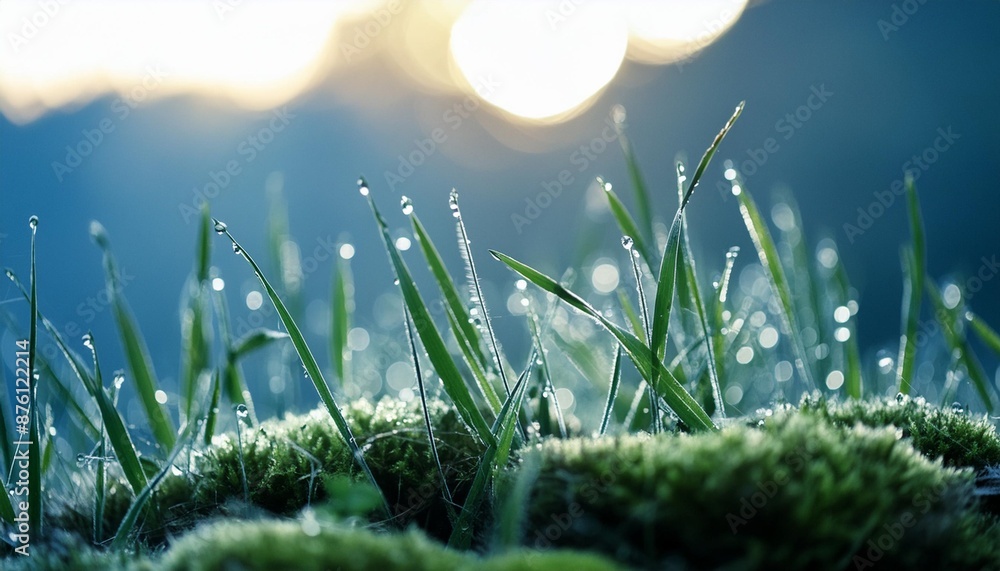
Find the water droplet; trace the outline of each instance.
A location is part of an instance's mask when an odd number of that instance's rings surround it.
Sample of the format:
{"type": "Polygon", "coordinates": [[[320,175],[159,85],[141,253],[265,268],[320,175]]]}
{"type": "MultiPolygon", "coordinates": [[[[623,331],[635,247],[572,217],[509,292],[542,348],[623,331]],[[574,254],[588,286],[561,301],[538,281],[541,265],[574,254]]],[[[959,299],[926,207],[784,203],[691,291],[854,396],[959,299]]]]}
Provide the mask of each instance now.
{"type": "Polygon", "coordinates": [[[611,112],[611,116],[614,123],[619,126],[624,125],[627,119],[627,113],[625,107],[619,104],[617,104],[612,107],[611,112]]]}
{"type": "Polygon", "coordinates": [[[115,389],[120,389],[122,386],[125,380],[124,372],[121,370],[119,370],[114,373],[113,381],[115,389]]]}
{"type": "Polygon", "coordinates": [[[87,462],[87,457],[84,453],[79,453],[76,458],[77,465],[80,467],[84,466],[87,462]]]}
{"type": "Polygon", "coordinates": [[[895,398],[896,402],[901,404],[905,402],[907,398],[903,393],[899,392],[896,396],[895,398]]]}
{"type": "Polygon", "coordinates": [[[633,239],[629,236],[626,235],[621,238],[621,243],[623,247],[627,250],[632,250],[634,243],[633,239]]]}
{"type": "Polygon", "coordinates": [[[458,195],[457,190],[453,188],[449,195],[449,206],[452,211],[452,216],[460,219],[461,215],[458,203],[458,195]]]}
{"type": "Polygon", "coordinates": [[[9,269],[5,269],[5,274],[11,281],[15,280],[15,275],[13,271],[9,269]]]}
{"type": "Polygon", "coordinates": [[[93,350],[94,346],[93,345],[93,336],[89,333],[85,333],[82,338],[83,344],[89,349],[93,350]]]}
{"type": "Polygon", "coordinates": [[[37,228],[39,220],[37,216],[36,215],[32,215],[29,219],[29,226],[33,231],[37,228]]]}
{"type": "Polygon", "coordinates": [[[597,177],[596,180],[599,186],[606,192],[611,192],[613,188],[612,184],[606,181],[601,177],[597,177]]]}
{"type": "Polygon", "coordinates": [[[369,189],[367,183],[363,177],[357,178],[357,183],[359,191],[362,196],[369,196],[369,189]]]}
{"type": "Polygon", "coordinates": [[[736,246],[733,246],[727,251],[726,256],[729,259],[733,259],[737,257],[740,251],[740,247],[736,246]]]}
{"type": "Polygon", "coordinates": [[[413,205],[412,200],[405,195],[401,197],[401,208],[404,215],[410,215],[413,211],[413,205]]]}
{"type": "Polygon", "coordinates": [[[233,250],[234,253],[238,255],[242,254],[242,251],[240,247],[234,242],[232,246],[233,250]]]}
{"type": "Polygon", "coordinates": [[[227,225],[223,222],[217,219],[213,218],[215,232],[219,234],[224,234],[227,229],[227,225]]]}
{"type": "Polygon", "coordinates": [[[396,277],[393,281],[393,285],[398,285],[400,284],[400,280],[397,278],[396,277]]]}
{"type": "Polygon", "coordinates": [[[246,419],[249,415],[249,411],[246,405],[241,403],[241,404],[236,405],[235,410],[237,417],[241,419],[246,419]]]}
{"type": "Polygon", "coordinates": [[[956,401],[952,403],[951,408],[952,412],[956,414],[963,414],[965,411],[964,407],[961,403],[956,401]]]}

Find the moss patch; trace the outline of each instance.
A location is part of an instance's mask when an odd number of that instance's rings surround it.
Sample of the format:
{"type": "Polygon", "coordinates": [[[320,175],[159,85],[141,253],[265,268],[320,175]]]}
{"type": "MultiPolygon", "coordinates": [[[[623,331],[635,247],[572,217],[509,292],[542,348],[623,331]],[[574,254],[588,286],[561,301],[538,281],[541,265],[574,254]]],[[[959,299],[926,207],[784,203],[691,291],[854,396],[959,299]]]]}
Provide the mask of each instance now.
{"type": "Polygon", "coordinates": [[[528,501],[525,544],[538,547],[557,546],[596,550],[641,567],[717,568],[758,568],[766,565],[786,569],[855,567],[854,557],[894,562],[889,566],[921,564],[941,569],[961,563],[989,569],[1000,564],[997,528],[970,507],[972,471],[947,468],[918,454],[909,444],[898,439],[895,428],[840,427],[815,415],[778,413],[759,429],[738,425],[714,434],[651,437],[633,436],[596,440],[548,441],[531,452],[541,467],[528,501]],[[990,533],[990,541],[966,544],[975,533],[990,533]]]}

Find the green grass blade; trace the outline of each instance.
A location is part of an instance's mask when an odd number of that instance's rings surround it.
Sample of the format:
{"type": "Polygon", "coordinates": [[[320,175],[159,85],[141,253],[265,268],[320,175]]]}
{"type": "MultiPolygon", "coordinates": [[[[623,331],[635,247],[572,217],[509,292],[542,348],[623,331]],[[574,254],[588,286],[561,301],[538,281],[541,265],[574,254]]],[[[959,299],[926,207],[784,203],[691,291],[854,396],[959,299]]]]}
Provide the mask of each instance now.
{"type": "Polygon", "coordinates": [[[623,313],[634,335],[639,338],[647,337],[642,320],[639,316],[635,308],[632,304],[630,299],[622,288],[618,288],[617,291],[619,302],[622,307],[623,313]]]}
{"type": "Polygon", "coordinates": [[[464,550],[469,548],[474,530],[474,522],[478,515],[478,509],[489,484],[500,470],[506,465],[518,423],[518,416],[530,374],[537,352],[533,350],[527,366],[520,376],[510,395],[505,401],[491,431],[493,439],[481,458],[477,472],[462,510],[448,542],[449,547],[464,550]]]}
{"type": "Polygon", "coordinates": [[[175,429],[167,409],[157,401],[155,394],[159,387],[145,341],[122,293],[117,264],[111,251],[107,233],[97,221],[91,223],[91,236],[103,252],[107,287],[113,313],[119,332],[129,369],[148,420],[150,429],[159,445],[167,452],[173,448],[175,441],[175,429]]]}
{"type": "MultiPolygon", "coordinates": [[[[854,399],[861,399],[863,395],[864,383],[856,327],[852,325],[849,339],[845,343],[845,379],[844,388],[847,395],[854,399]]],[[[838,261],[834,270],[834,279],[840,292],[840,299],[846,302],[850,300],[850,282],[843,264],[838,261]]]]}
{"type": "Polygon", "coordinates": [[[916,338],[919,321],[925,271],[925,256],[924,233],[918,199],[913,178],[908,174],[906,182],[909,216],[912,238],[912,246],[903,250],[904,286],[902,308],[902,327],[903,331],[900,341],[897,372],[897,383],[899,392],[906,394],[910,392],[916,354],[916,338]]]}
{"type": "Polygon", "coordinates": [[[538,318],[534,311],[529,309],[528,318],[529,329],[538,358],[541,362],[540,369],[540,378],[543,389],[540,395],[540,405],[548,414],[548,406],[546,394],[550,396],[555,412],[561,438],[567,438],[568,435],[565,420],[551,377],[551,370],[549,366],[547,352],[544,347],[541,328],[538,322],[538,318]]]}
{"type": "Polygon", "coordinates": [[[924,280],[927,292],[935,308],[935,315],[941,327],[945,341],[951,353],[955,357],[956,363],[964,367],[978,395],[983,402],[988,412],[992,413],[994,409],[994,402],[990,395],[990,390],[993,386],[990,382],[980,362],[969,343],[964,331],[960,326],[960,305],[955,308],[948,308],[938,287],[930,280],[924,280]]]}
{"type": "Polygon", "coordinates": [[[661,362],[652,360],[650,347],[629,332],[613,323],[576,294],[568,290],[551,278],[524,264],[504,254],[491,250],[491,254],[527,280],[546,291],[555,295],[571,306],[595,319],[616,338],[635,365],[644,379],[654,379],[654,370],[658,396],[664,399],[677,416],[693,430],[712,430],[716,428],[705,411],[697,402],[680,384],[671,372],[661,362]]]}
{"type": "Polygon", "coordinates": [[[782,320],[790,335],[797,368],[808,390],[816,390],[817,386],[808,365],[809,361],[802,339],[793,298],[774,240],[755,202],[738,177],[732,181],[733,191],[738,200],[742,216],[758,255],[759,260],[765,271],[773,293],[780,303],[782,320]]]}
{"type": "Polygon", "coordinates": [[[979,316],[969,310],[965,315],[967,321],[985,345],[1000,356],[1000,334],[995,330],[979,316]]]}
{"type": "Polygon", "coordinates": [[[251,353],[267,346],[277,341],[289,338],[289,334],[282,332],[263,328],[259,328],[249,332],[245,335],[234,342],[230,349],[233,359],[240,359],[251,353]]]}
{"type": "MultiPolygon", "coordinates": [[[[489,369],[489,363],[481,348],[483,343],[478,329],[472,322],[471,317],[466,306],[463,302],[458,289],[447,270],[437,249],[420,220],[415,213],[411,213],[410,218],[415,237],[443,296],[446,303],[457,321],[460,331],[456,331],[456,335],[462,334],[468,341],[470,347],[480,366],[484,370],[489,369]]],[[[495,414],[500,408],[498,403],[494,409],[495,414]]]]}
{"type": "MultiPolygon", "coordinates": [[[[648,267],[652,267],[655,260],[652,256],[652,251],[649,244],[625,206],[614,191],[611,184],[598,177],[597,182],[605,192],[604,193],[608,200],[611,211],[623,235],[632,237],[635,248],[639,253],[648,267]]],[[[648,235],[652,236],[651,226],[648,235]]]]}
{"type": "Polygon", "coordinates": [[[221,391],[222,381],[220,372],[217,369],[212,376],[213,379],[212,384],[210,404],[206,414],[204,435],[203,439],[205,446],[210,446],[214,435],[219,411],[219,405],[221,398],[221,391]]]}
{"type": "MultiPolygon", "coordinates": [[[[688,187],[681,197],[679,206],[669,231],[657,279],[657,291],[654,299],[650,341],[651,359],[661,364],[664,357],[671,309],[676,284],[684,210],[707,167],[722,141],[742,112],[745,103],[741,102],[736,108],[733,114],[706,150],[691,179],[688,187]]],[[[659,367],[652,367],[652,375],[650,383],[654,388],[658,388],[659,367]]]]}
{"type": "Polygon", "coordinates": [[[418,335],[435,371],[441,379],[446,391],[454,403],[460,415],[484,444],[488,446],[493,443],[493,436],[488,426],[456,364],[447,349],[440,332],[434,323],[410,273],[391,237],[387,225],[368,190],[367,184],[359,178],[359,188],[364,189],[361,194],[366,196],[377,225],[404,300],[413,320],[418,335]]]}
{"type": "Polygon", "coordinates": [[[612,415],[615,401],[619,390],[621,378],[621,357],[622,353],[621,346],[616,344],[615,356],[613,365],[608,396],[599,431],[601,437],[605,434],[612,415]]]}
{"type": "Polygon", "coordinates": [[[375,489],[379,491],[387,515],[392,513],[389,506],[346,420],[317,362],[305,340],[302,332],[275,290],[266,278],[260,268],[247,251],[243,249],[222,222],[214,220],[216,232],[224,235],[233,243],[234,249],[246,260],[265,289],[276,310],[281,321],[287,331],[292,343],[307,374],[349,448],[356,462],[375,489]]]}
{"type": "Polygon", "coordinates": [[[351,292],[353,285],[349,263],[346,259],[338,259],[335,267],[336,273],[334,278],[331,307],[331,324],[330,347],[332,366],[335,375],[343,387],[347,378],[347,362],[345,356],[349,350],[348,341],[348,335],[350,328],[351,304],[351,292]]]}
{"type": "Polygon", "coordinates": [[[636,198],[636,206],[643,225],[643,233],[634,235],[626,232],[629,236],[641,236],[646,240],[653,240],[653,213],[649,193],[630,141],[626,134],[627,128],[627,116],[624,106],[617,105],[612,108],[611,116],[626,163],[628,172],[636,198]]]}
{"type": "MultiPolygon", "coordinates": [[[[84,364],[80,356],[69,347],[56,327],[39,311],[36,315],[46,331],[55,342],[68,362],[71,369],[97,403],[99,412],[110,442],[126,479],[135,494],[140,492],[146,485],[146,477],[128,431],[122,419],[104,388],[99,385],[84,364]]],[[[27,300],[30,296],[13,273],[8,270],[7,274],[17,286],[27,300]]],[[[85,336],[94,344],[93,335],[89,333],[85,336]]]]}
{"type": "Polygon", "coordinates": [[[208,295],[209,288],[208,284],[211,252],[210,243],[211,228],[207,204],[202,210],[196,253],[196,260],[194,272],[185,285],[185,294],[186,300],[181,315],[182,360],[181,367],[181,402],[185,416],[190,416],[197,391],[197,383],[202,371],[209,368],[211,340],[211,324],[206,322],[209,316],[208,295]]]}
{"type": "Polygon", "coordinates": [[[107,455],[106,442],[103,433],[96,454],[98,458],[95,482],[95,502],[93,518],[93,523],[94,533],[93,540],[96,545],[104,541],[104,533],[103,524],[106,500],[106,463],[104,459],[107,455]]]}
{"type": "MultiPolygon", "coordinates": [[[[255,409],[252,398],[244,379],[238,361],[228,357],[221,378],[222,389],[232,404],[243,404],[247,406],[250,412],[250,418],[256,423],[255,409]]],[[[227,349],[227,357],[232,355],[233,341],[226,299],[222,292],[214,292],[213,298],[215,310],[218,320],[220,333],[223,344],[227,349]]]]}
{"type": "Polygon", "coordinates": [[[31,229],[30,264],[30,302],[28,365],[29,426],[28,435],[28,508],[30,541],[37,543],[42,536],[43,512],[41,440],[39,429],[41,415],[40,406],[37,397],[37,380],[35,376],[35,370],[37,347],[37,290],[36,267],[36,235],[38,220],[37,216],[32,216],[29,223],[31,229]]]}
{"type": "Polygon", "coordinates": [[[486,372],[482,367],[475,354],[470,340],[464,336],[459,321],[455,316],[450,307],[446,306],[445,311],[451,329],[454,333],[465,362],[472,373],[481,394],[488,404],[495,417],[502,405],[498,394],[489,379],[486,372]]]}
{"type": "Polygon", "coordinates": [[[189,419],[181,430],[179,437],[180,442],[172,451],[157,474],[149,482],[147,486],[138,493],[124,516],[110,545],[111,551],[118,551],[124,549],[128,544],[139,518],[152,496],[156,488],[163,479],[172,469],[179,454],[190,442],[195,436],[201,424],[200,419],[196,421],[189,419]]]}

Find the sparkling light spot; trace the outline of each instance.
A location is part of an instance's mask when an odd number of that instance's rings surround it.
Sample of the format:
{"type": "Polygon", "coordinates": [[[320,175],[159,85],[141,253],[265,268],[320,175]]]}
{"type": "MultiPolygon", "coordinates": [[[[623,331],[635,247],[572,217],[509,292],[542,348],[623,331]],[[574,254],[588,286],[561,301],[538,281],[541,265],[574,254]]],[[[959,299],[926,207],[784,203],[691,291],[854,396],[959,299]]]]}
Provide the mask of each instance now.
{"type": "Polygon", "coordinates": [[[758,336],[758,340],[761,346],[766,349],[772,348],[777,344],[779,337],[777,330],[773,327],[769,326],[761,330],[758,336]]]}
{"type": "Polygon", "coordinates": [[[263,299],[262,294],[258,291],[255,290],[248,293],[246,297],[246,306],[251,310],[259,310],[263,303],[263,299]]]}
{"type": "Polygon", "coordinates": [[[786,382],[791,379],[793,372],[793,365],[788,361],[781,361],[775,365],[775,377],[778,382],[786,382]]]}
{"type": "Polygon", "coordinates": [[[619,272],[617,267],[609,263],[601,263],[593,268],[591,279],[594,289],[601,293],[609,293],[615,290],[619,284],[619,272]]]}
{"type": "Polygon", "coordinates": [[[157,390],[154,394],[155,399],[158,403],[163,404],[167,403],[168,399],[166,392],[162,390],[157,390]]]}
{"type": "Polygon", "coordinates": [[[339,254],[342,259],[348,260],[354,257],[355,253],[355,249],[353,245],[349,243],[345,243],[340,246],[339,250],[339,254]]]}
{"type": "Polygon", "coordinates": [[[225,288],[225,283],[223,279],[217,277],[212,280],[211,284],[214,291],[221,291],[225,288]]]}
{"type": "Polygon", "coordinates": [[[844,382],[844,375],[841,371],[837,370],[832,370],[827,376],[825,382],[826,385],[829,390],[837,390],[843,386],[844,382]]]}
{"type": "Polygon", "coordinates": [[[837,323],[846,323],[849,319],[851,315],[850,309],[846,306],[838,306],[834,311],[834,318],[837,323]]]}
{"type": "Polygon", "coordinates": [[[747,346],[743,346],[737,351],[736,358],[738,363],[743,364],[747,364],[753,359],[754,355],[754,351],[751,347],[747,346]]]}
{"type": "Polygon", "coordinates": [[[352,329],[348,332],[347,343],[349,350],[357,352],[364,351],[369,345],[370,341],[370,337],[366,329],[358,327],[352,329]]]}

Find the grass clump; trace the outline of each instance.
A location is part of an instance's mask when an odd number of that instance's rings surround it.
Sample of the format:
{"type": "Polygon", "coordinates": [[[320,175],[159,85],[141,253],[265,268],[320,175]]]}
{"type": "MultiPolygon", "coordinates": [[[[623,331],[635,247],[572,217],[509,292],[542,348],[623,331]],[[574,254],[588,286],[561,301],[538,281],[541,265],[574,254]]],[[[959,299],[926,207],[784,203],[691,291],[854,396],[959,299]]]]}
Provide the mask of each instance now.
{"type": "Polygon", "coordinates": [[[161,560],[162,569],[169,571],[216,571],[238,569],[246,571],[282,569],[294,569],[298,571],[324,571],[330,569],[345,571],[378,569],[382,571],[407,570],[445,571],[481,569],[485,571],[517,569],[544,571],[562,571],[569,569],[588,571],[611,571],[621,567],[598,557],[583,554],[561,553],[514,552],[494,559],[482,559],[477,556],[446,549],[416,532],[396,534],[375,534],[364,530],[317,526],[312,528],[299,522],[287,521],[260,521],[262,522],[220,523],[200,528],[177,543],[161,560]]]}
{"type": "Polygon", "coordinates": [[[816,396],[806,396],[799,407],[802,413],[819,417],[841,426],[850,426],[858,423],[871,427],[894,426],[902,430],[903,438],[908,440],[916,450],[930,459],[941,458],[946,466],[969,467],[980,470],[987,466],[1000,464],[1000,440],[992,423],[985,417],[976,417],[961,410],[937,407],[920,398],[905,397],[864,401],[851,400],[844,402],[816,396]]]}
{"type": "Polygon", "coordinates": [[[923,457],[892,429],[836,425],[810,414],[777,413],[759,429],[735,425],[720,432],[695,435],[625,436],[612,439],[547,441],[527,455],[539,466],[526,503],[526,526],[521,540],[535,547],[557,546],[600,551],[635,566],[663,568],[724,568],[840,569],[877,561],[893,567],[921,565],[947,569],[960,563],[967,568],[995,568],[1000,562],[997,527],[976,512],[971,503],[973,474],[923,457]],[[964,542],[977,533],[989,533],[990,541],[964,542]]]}
{"type": "MultiPolygon", "coordinates": [[[[251,504],[274,514],[289,515],[324,497],[323,477],[329,475],[359,475],[351,453],[324,409],[317,409],[303,415],[289,415],[281,420],[269,420],[243,433],[242,466],[245,470],[251,504]]],[[[434,527],[447,524],[440,479],[432,458],[419,402],[408,403],[384,397],[375,406],[366,400],[355,401],[344,409],[345,416],[362,437],[359,444],[399,523],[414,522],[434,532],[445,532],[434,527]]],[[[194,502],[206,508],[244,499],[241,460],[235,434],[217,437],[200,462],[194,502]]],[[[453,495],[462,495],[478,455],[477,445],[454,409],[437,400],[429,400],[428,405],[443,467],[453,495]]]]}

